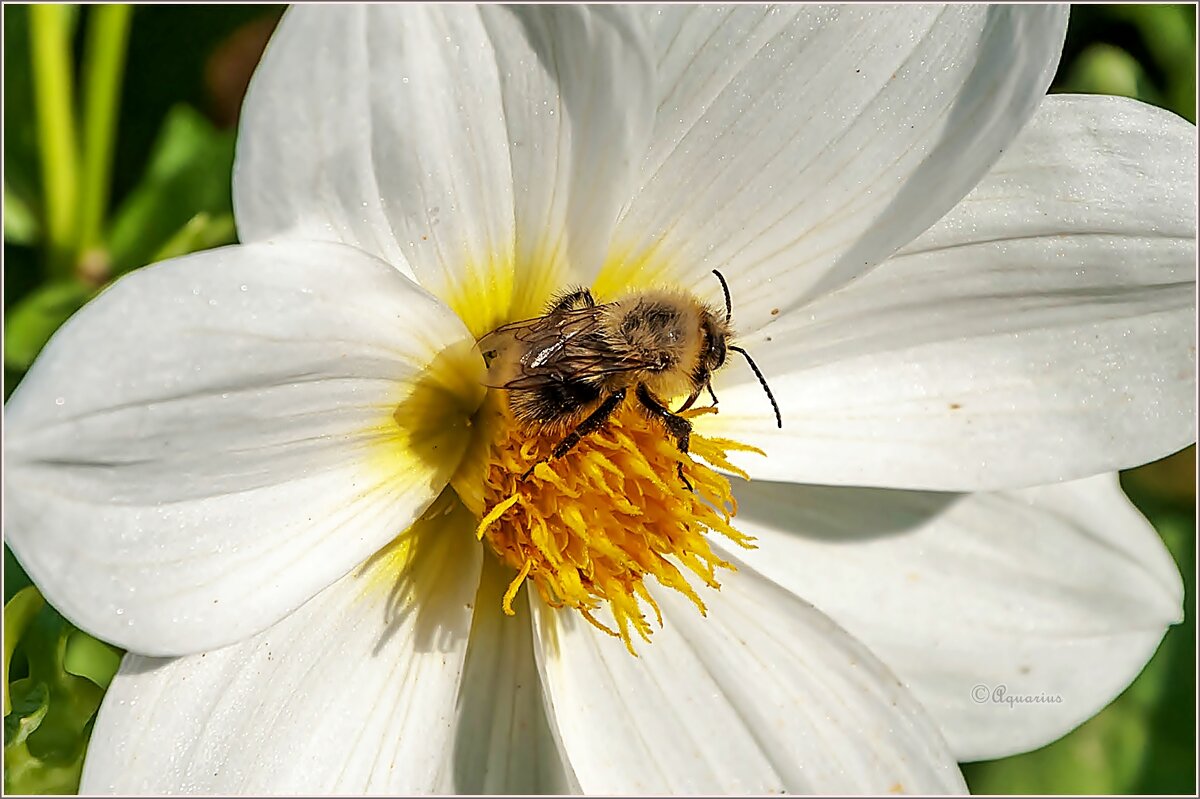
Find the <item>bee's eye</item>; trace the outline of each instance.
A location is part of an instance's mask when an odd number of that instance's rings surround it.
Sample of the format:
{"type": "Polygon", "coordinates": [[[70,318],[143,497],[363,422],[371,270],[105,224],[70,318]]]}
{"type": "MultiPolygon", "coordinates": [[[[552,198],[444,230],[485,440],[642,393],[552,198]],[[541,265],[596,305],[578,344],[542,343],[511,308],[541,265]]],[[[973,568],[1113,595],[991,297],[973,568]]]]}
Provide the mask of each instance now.
{"type": "Polygon", "coordinates": [[[713,339],[711,347],[711,351],[714,364],[713,368],[716,369],[723,365],[727,354],[725,342],[723,339],[713,339]]]}

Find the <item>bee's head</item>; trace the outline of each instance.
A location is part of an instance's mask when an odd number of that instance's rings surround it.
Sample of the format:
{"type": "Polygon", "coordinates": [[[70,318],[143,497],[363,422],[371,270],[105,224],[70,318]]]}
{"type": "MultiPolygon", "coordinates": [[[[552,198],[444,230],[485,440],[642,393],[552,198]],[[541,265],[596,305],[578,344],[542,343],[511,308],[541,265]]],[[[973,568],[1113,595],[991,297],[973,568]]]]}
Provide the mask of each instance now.
{"type": "MultiPolygon", "coordinates": [[[[704,377],[706,381],[711,378],[711,372],[723,364],[728,350],[733,350],[743,355],[769,399],[775,414],[778,427],[782,428],[782,417],[777,403],[761,371],[747,352],[740,347],[729,345],[725,339],[731,334],[731,298],[727,282],[718,270],[712,270],[720,282],[724,297],[725,307],[723,323],[709,311],[705,315],[712,320],[713,329],[707,336],[709,356],[715,364],[704,377]]],[[[684,406],[689,407],[699,393],[699,386],[684,406]]]]}
{"type": "Polygon", "coordinates": [[[727,340],[731,332],[729,323],[722,318],[706,310],[701,316],[700,325],[700,333],[702,344],[701,366],[706,373],[710,374],[724,364],[727,354],[727,340]]]}

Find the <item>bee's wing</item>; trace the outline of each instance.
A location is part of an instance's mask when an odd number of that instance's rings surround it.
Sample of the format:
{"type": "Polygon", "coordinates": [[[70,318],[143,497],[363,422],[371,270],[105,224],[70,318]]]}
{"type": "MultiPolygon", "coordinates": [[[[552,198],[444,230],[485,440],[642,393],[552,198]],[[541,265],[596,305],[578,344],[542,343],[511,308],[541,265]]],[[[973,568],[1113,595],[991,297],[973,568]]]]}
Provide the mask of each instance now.
{"type": "Polygon", "coordinates": [[[489,371],[484,385],[495,388],[512,388],[535,387],[514,384],[525,380],[531,371],[535,373],[544,365],[552,361],[569,340],[596,329],[599,319],[590,307],[582,312],[561,312],[511,323],[500,327],[481,338],[477,344],[489,371]]]}
{"type": "Polygon", "coordinates": [[[481,338],[478,345],[488,367],[487,386],[512,390],[531,390],[547,385],[647,367],[649,364],[618,359],[610,352],[599,347],[597,338],[586,334],[595,332],[600,325],[602,306],[555,313],[503,326],[481,338]]]}

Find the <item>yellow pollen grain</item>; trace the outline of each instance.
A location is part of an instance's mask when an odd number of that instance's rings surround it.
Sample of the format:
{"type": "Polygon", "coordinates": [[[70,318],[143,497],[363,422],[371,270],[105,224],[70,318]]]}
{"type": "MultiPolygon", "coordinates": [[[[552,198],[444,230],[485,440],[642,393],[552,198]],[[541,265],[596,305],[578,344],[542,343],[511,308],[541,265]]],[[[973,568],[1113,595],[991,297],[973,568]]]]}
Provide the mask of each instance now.
{"type": "MultiPolygon", "coordinates": [[[[518,572],[500,601],[504,612],[512,616],[514,600],[523,584],[531,583],[549,606],[576,610],[593,625],[622,640],[633,655],[633,636],[648,641],[652,631],[646,608],[661,627],[662,615],[646,583],[648,577],[687,596],[703,614],[705,606],[684,572],[718,589],[717,570],[735,568],[714,552],[707,537],[715,533],[744,548],[753,548],[753,539],[731,525],[737,509],[729,481],[712,466],[743,475],[727,461],[728,451],[762,452],[745,444],[691,434],[691,456],[680,453],[673,439],[629,403],[611,417],[603,429],[587,437],[561,459],[544,462],[564,433],[532,433],[509,423],[498,425],[484,470],[483,513],[476,532],[503,562],[518,572]],[[606,607],[615,623],[615,629],[597,619],[596,610],[606,607]],[[679,467],[694,490],[688,490],[679,476],[679,467]],[[528,479],[520,477],[536,463],[528,479]]],[[[692,419],[713,410],[700,407],[682,415],[692,419]]]]}

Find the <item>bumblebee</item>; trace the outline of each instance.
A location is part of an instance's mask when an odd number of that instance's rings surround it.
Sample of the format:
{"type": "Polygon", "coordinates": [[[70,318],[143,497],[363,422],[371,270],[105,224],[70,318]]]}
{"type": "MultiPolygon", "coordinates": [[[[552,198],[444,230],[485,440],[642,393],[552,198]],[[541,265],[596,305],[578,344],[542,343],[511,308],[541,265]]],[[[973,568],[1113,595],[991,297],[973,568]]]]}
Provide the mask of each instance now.
{"type": "Polygon", "coordinates": [[[507,391],[510,410],[517,423],[532,430],[564,433],[548,460],[561,458],[587,435],[599,430],[630,394],[648,417],[661,423],[683,454],[688,452],[692,424],[679,414],[691,407],[706,389],[714,405],[718,404],[711,387],[712,374],[724,365],[729,350],[743,354],[770,399],[778,426],[783,427],[779,408],[760,370],[744,349],[729,344],[732,333],[730,293],[724,277],[714,270],[724,292],[725,313],[715,311],[685,291],[651,290],[629,295],[611,303],[597,304],[588,289],[572,289],[553,300],[543,316],[507,324],[483,336],[477,343],[488,370],[486,386],[507,391]],[[669,409],[663,399],[686,394],[687,398],[675,412],[669,409]]]}

